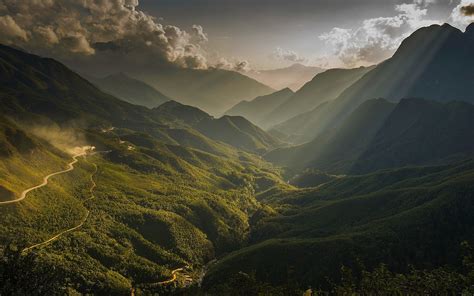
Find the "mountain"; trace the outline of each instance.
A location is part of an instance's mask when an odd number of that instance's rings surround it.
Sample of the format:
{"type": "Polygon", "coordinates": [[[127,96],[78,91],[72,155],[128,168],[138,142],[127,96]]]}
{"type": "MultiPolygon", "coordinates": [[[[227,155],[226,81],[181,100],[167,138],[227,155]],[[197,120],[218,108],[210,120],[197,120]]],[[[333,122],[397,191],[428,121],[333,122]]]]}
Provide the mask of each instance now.
{"type": "Polygon", "coordinates": [[[197,276],[204,264],[219,255],[241,247],[246,243],[250,216],[261,207],[255,198],[255,192],[264,191],[278,184],[285,185],[278,172],[257,156],[206,136],[203,131],[221,138],[217,124],[228,122],[223,138],[240,139],[238,145],[269,145],[271,138],[243,118],[224,118],[222,122],[214,119],[201,110],[171,102],[152,110],[125,102],[101,91],[92,84],[60,63],[5,46],[0,46],[0,231],[0,273],[2,294],[37,294],[39,290],[52,294],[100,294],[125,295],[138,286],[140,290],[156,292],[156,283],[171,278],[171,269],[187,267],[178,277],[197,276]],[[96,153],[72,157],[77,151],[86,151],[93,145],[96,153]],[[2,202],[18,199],[27,188],[33,189],[19,202],[7,204],[2,202]],[[48,174],[52,174],[46,186],[34,189],[48,174]]]}
{"type": "MultiPolygon", "coordinates": [[[[288,289],[293,286],[303,291],[309,286],[332,292],[333,284],[347,273],[341,273],[341,267],[356,269],[362,265],[369,270],[383,262],[389,269],[405,275],[412,268],[422,269],[422,273],[439,270],[439,266],[448,265],[448,269],[461,268],[462,255],[461,242],[466,241],[473,242],[474,220],[472,214],[474,208],[473,197],[474,164],[472,160],[447,166],[427,167],[414,167],[384,171],[368,175],[339,178],[313,189],[288,190],[262,194],[259,199],[279,211],[262,213],[255,218],[251,236],[252,243],[247,247],[227,255],[214,264],[206,275],[203,285],[211,291],[218,286],[222,289],[236,289],[242,281],[232,284],[235,279],[245,279],[250,284],[254,281],[263,288],[280,287],[288,289]]],[[[371,280],[382,280],[384,275],[371,280]]],[[[414,284],[413,289],[424,285],[414,284]]]]}
{"type": "Polygon", "coordinates": [[[420,99],[403,99],[397,105],[382,99],[376,99],[365,102],[349,115],[345,121],[336,129],[323,134],[306,144],[290,148],[277,149],[267,154],[265,158],[276,163],[296,168],[316,168],[323,171],[341,174],[356,174],[367,173],[383,169],[402,167],[412,165],[431,165],[462,160],[473,156],[474,146],[472,126],[474,122],[474,106],[464,102],[456,102],[443,103],[420,99]]]}
{"type": "Polygon", "coordinates": [[[463,102],[456,102],[442,103],[418,99],[402,99],[381,127],[362,155],[358,159],[351,169],[351,173],[363,173],[382,169],[400,167],[410,165],[431,165],[461,160],[474,155],[474,116],[474,105],[463,102]]]}
{"type": "Polygon", "coordinates": [[[446,24],[441,26],[435,25],[419,29],[403,41],[393,57],[383,62],[373,69],[352,85],[343,91],[341,95],[313,116],[307,116],[311,121],[312,130],[305,136],[312,138],[332,127],[339,124],[364,101],[376,98],[383,98],[394,101],[404,98],[416,97],[436,100],[445,102],[455,100],[473,102],[471,82],[474,78],[474,62],[471,56],[474,49],[474,25],[470,25],[464,33],[450,25],[446,24]]]}
{"type": "Polygon", "coordinates": [[[223,142],[244,150],[253,152],[262,153],[282,145],[279,140],[270,135],[241,116],[226,116],[216,119],[208,114],[194,107],[183,105],[174,101],[170,101],[160,106],[153,111],[164,116],[171,114],[178,119],[189,125],[208,137],[217,141],[223,142]]]}
{"type": "Polygon", "coordinates": [[[272,126],[285,121],[295,116],[312,110],[324,102],[331,101],[341,94],[344,90],[359,79],[365,74],[373,68],[371,67],[361,67],[354,69],[331,69],[318,74],[309,82],[307,83],[290,98],[275,109],[262,120],[266,126],[272,126]]]}
{"type": "Polygon", "coordinates": [[[260,82],[273,88],[278,90],[286,88],[290,88],[294,91],[296,91],[302,87],[306,83],[312,79],[315,75],[325,70],[318,67],[313,67],[305,66],[299,63],[295,63],[289,67],[279,69],[254,71],[248,72],[244,74],[260,82]]]}
{"type": "Polygon", "coordinates": [[[152,87],[141,81],[134,79],[123,73],[117,73],[119,74],[110,75],[103,78],[88,79],[105,93],[108,93],[118,98],[133,104],[144,106],[150,108],[156,107],[171,99],[166,96],[152,87]]]}
{"type": "Polygon", "coordinates": [[[49,119],[59,123],[69,122],[73,120],[87,122],[88,125],[112,124],[118,127],[129,127],[150,124],[150,128],[159,125],[159,120],[149,119],[147,108],[132,105],[102,92],[89,82],[66,67],[53,59],[39,57],[0,44],[0,77],[2,82],[0,90],[1,94],[0,101],[0,113],[16,118],[20,117],[22,122],[36,119],[39,115],[43,121],[49,119]]]}
{"type": "Polygon", "coordinates": [[[184,104],[194,106],[204,110],[213,115],[218,115],[222,114],[227,110],[242,100],[272,93],[273,89],[237,72],[215,69],[200,70],[192,69],[170,68],[157,71],[152,71],[136,73],[130,73],[131,76],[145,82],[169,96],[184,104]]]}
{"type": "MultiPolygon", "coordinates": [[[[144,107],[134,106],[102,92],[87,81],[54,60],[40,58],[2,45],[0,49],[0,61],[2,68],[1,78],[4,83],[1,90],[5,95],[0,100],[0,108],[4,109],[5,113],[15,117],[25,112],[48,117],[60,122],[77,121],[85,121],[89,125],[111,125],[118,127],[139,129],[156,133],[158,129],[163,129],[172,122],[187,120],[186,113],[203,117],[209,119],[206,128],[201,128],[201,132],[205,132],[213,125],[221,122],[210,120],[211,116],[198,109],[172,102],[154,110],[150,110],[144,107]]],[[[243,143],[232,141],[240,147],[252,151],[262,151],[262,149],[269,149],[278,142],[274,138],[245,120],[239,119],[233,119],[233,123],[224,130],[226,137],[243,140],[243,143]]],[[[218,140],[224,140],[215,132],[210,133],[218,140]]],[[[191,128],[198,123],[186,122],[191,128]]]]}
{"type": "MultiPolygon", "coordinates": [[[[263,96],[258,97],[250,101],[243,101],[239,103],[224,113],[227,115],[235,115],[242,116],[259,125],[261,124],[261,120],[266,117],[269,113],[291,97],[294,93],[291,89],[286,88],[269,95],[263,96]]],[[[267,127],[262,125],[263,128],[267,127]]]]}
{"type": "Polygon", "coordinates": [[[351,114],[339,128],[330,131],[305,144],[293,147],[279,149],[272,151],[264,156],[268,160],[283,165],[297,168],[312,167],[332,173],[347,173],[351,166],[365,150],[389,115],[395,107],[395,104],[382,99],[377,99],[365,102],[351,114]]]}

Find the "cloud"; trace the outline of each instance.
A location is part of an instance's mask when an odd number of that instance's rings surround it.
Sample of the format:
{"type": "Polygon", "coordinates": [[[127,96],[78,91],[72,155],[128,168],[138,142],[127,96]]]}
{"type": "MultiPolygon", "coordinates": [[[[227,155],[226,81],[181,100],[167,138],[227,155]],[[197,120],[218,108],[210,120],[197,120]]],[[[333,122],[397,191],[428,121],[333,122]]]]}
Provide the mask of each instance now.
{"type": "Polygon", "coordinates": [[[251,71],[250,63],[248,61],[244,60],[236,63],[234,68],[236,71],[243,72],[247,72],[251,71]]]}
{"type": "Polygon", "coordinates": [[[15,21],[13,18],[8,15],[4,16],[0,16],[0,30],[2,33],[1,35],[4,42],[9,43],[11,43],[17,40],[18,41],[20,40],[27,41],[27,35],[26,31],[21,28],[15,21]]]}
{"type": "Polygon", "coordinates": [[[472,0],[462,0],[453,10],[450,16],[450,22],[454,25],[462,29],[463,29],[468,25],[473,22],[474,22],[474,1],[472,0]]]}
{"type": "Polygon", "coordinates": [[[278,46],[272,54],[271,57],[277,60],[284,61],[286,61],[296,63],[302,63],[307,61],[306,58],[299,56],[299,54],[294,51],[290,50],[286,50],[278,46]]]}
{"type": "Polygon", "coordinates": [[[233,71],[244,72],[249,72],[253,71],[249,61],[245,60],[236,60],[232,62],[225,58],[220,57],[214,66],[215,68],[233,71]]]}
{"type": "Polygon", "coordinates": [[[429,6],[431,4],[437,3],[435,2],[438,0],[414,0],[413,3],[419,7],[424,7],[422,8],[429,6]]]}
{"type": "Polygon", "coordinates": [[[319,36],[320,40],[325,41],[332,49],[334,54],[347,66],[353,66],[377,63],[389,57],[406,37],[418,28],[438,22],[426,19],[427,9],[423,7],[434,1],[416,1],[415,3],[409,4],[401,4],[395,6],[396,15],[392,17],[381,17],[364,20],[361,26],[355,29],[334,28],[330,31],[319,36]]]}
{"type": "Polygon", "coordinates": [[[469,4],[471,5],[462,6],[461,9],[462,14],[466,16],[473,16],[474,14],[474,4],[469,4]]]}
{"type": "Polygon", "coordinates": [[[202,27],[194,24],[189,32],[175,26],[161,24],[152,16],[138,9],[139,0],[0,0],[0,42],[16,45],[40,54],[48,54],[57,57],[74,59],[80,56],[93,56],[113,53],[115,58],[121,53],[130,57],[153,64],[170,64],[182,67],[204,68],[208,65],[201,45],[209,40],[202,27]]]}
{"type": "Polygon", "coordinates": [[[203,27],[199,25],[193,25],[192,28],[193,36],[195,39],[197,43],[203,43],[208,41],[208,37],[206,33],[204,31],[203,27]]]}
{"type": "Polygon", "coordinates": [[[461,13],[466,16],[473,16],[474,14],[474,4],[468,4],[470,5],[462,6],[461,9],[461,13]]]}

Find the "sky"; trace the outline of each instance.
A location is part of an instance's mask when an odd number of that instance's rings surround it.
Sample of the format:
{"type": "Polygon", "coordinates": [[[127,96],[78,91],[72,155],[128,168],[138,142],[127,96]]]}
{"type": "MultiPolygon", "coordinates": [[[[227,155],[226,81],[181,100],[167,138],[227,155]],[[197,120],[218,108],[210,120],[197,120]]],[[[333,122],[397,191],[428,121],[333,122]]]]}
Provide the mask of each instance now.
{"type": "MultiPolygon", "coordinates": [[[[390,38],[405,37],[421,26],[433,23],[453,22],[452,13],[462,1],[440,0],[432,1],[368,0],[194,0],[141,0],[139,7],[153,15],[161,18],[164,23],[176,24],[184,28],[199,24],[204,28],[209,38],[208,51],[227,60],[246,60],[254,67],[261,69],[284,67],[296,62],[317,66],[350,66],[376,63],[392,54],[400,40],[394,40],[394,44],[379,45],[383,50],[373,49],[373,57],[362,61],[353,56],[338,52],[337,38],[348,33],[354,35],[346,41],[363,43],[359,38],[377,38],[365,32],[375,29],[382,31],[384,26],[389,29],[400,25],[399,35],[390,38]],[[372,27],[364,29],[364,23],[372,20],[374,23],[372,27]],[[404,18],[409,25],[398,24],[404,18]],[[351,30],[352,32],[333,30],[336,28],[351,30]],[[402,11],[400,5],[405,5],[406,12],[402,11]],[[330,35],[338,35],[332,39],[330,35]],[[343,62],[337,57],[343,57],[343,62]]],[[[455,25],[463,29],[466,23],[460,22],[455,25]]],[[[466,5],[472,1],[463,1],[466,5]]],[[[392,40],[386,40],[389,44],[392,40]]]]}
{"type": "Polygon", "coordinates": [[[474,0],[0,0],[0,42],[16,46],[40,54],[78,63],[92,63],[97,66],[114,66],[114,70],[148,67],[177,67],[202,69],[214,67],[244,72],[255,70],[285,67],[295,63],[327,68],[336,67],[353,67],[378,63],[392,55],[401,41],[418,28],[433,24],[447,22],[463,30],[473,19],[474,0]]]}

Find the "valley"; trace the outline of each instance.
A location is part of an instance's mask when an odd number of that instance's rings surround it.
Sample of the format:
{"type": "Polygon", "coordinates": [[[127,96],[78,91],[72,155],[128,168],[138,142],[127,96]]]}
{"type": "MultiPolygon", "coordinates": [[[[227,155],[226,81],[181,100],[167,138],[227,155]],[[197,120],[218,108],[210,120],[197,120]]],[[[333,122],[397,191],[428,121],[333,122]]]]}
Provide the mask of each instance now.
{"type": "Polygon", "coordinates": [[[264,36],[254,54],[261,59],[255,65],[233,54],[225,57],[211,46],[229,47],[240,34],[223,35],[209,44],[210,36],[190,17],[199,10],[188,8],[191,24],[185,31],[141,10],[156,4],[117,0],[68,2],[42,1],[22,5],[0,0],[0,29],[9,33],[0,37],[0,295],[250,295],[471,295],[474,291],[474,101],[472,86],[474,79],[474,22],[459,25],[459,17],[449,25],[425,20],[431,1],[396,5],[397,17],[382,17],[362,22],[361,29],[336,28],[319,36],[318,51],[306,40],[301,48],[324,56],[302,57],[295,51],[277,46],[275,51],[262,57],[261,49],[281,39],[264,36]],[[42,18],[26,13],[30,6],[49,16],[42,18]],[[356,46],[381,37],[385,38],[360,49],[356,46]],[[393,27],[382,33],[379,22],[393,27]]]}

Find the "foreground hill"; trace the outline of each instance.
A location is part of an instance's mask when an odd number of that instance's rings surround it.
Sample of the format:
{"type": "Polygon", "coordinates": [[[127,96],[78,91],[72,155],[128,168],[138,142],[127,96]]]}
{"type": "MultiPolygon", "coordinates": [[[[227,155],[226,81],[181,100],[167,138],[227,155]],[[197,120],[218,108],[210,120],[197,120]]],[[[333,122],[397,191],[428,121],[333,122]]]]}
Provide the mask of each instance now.
{"type": "Polygon", "coordinates": [[[442,103],[420,99],[405,99],[395,104],[382,99],[366,101],[353,112],[347,118],[338,128],[320,136],[306,144],[291,148],[285,148],[273,151],[266,155],[266,159],[295,168],[315,168],[332,173],[355,174],[365,173],[387,168],[393,168],[411,165],[423,165],[450,162],[472,157],[474,150],[473,131],[471,127],[474,123],[474,105],[462,102],[442,103]]]}
{"type": "Polygon", "coordinates": [[[90,81],[103,91],[130,103],[151,108],[156,107],[171,99],[166,96],[152,87],[141,81],[134,79],[123,73],[119,73],[100,78],[95,78],[90,81]]]}
{"type": "Polygon", "coordinates": [[[392,58],[385,61],[377,66],[348,88],[336,99],[299,119],[292,119],[291,128],[286,124],[277,128],[287,131],[305,135],[306,139],[315,137],[321,133],[343,122],[345,118],[363,102],[370,99],[383,98],[394,101],[410,97],[418,97],[446,102],[454,100],[473,102],[471,82],[474,78],[474,62],[471,56],[474,49],[474,24],[469,25],[464,33],[450,25],[446,24],[441,26],[435,25],[420,29],[404,40],[392,58]],[[311,129],[301,131],[295,130],[295,120],[305,126],[311,126],[311,129]]]}
{"type": "Polygon", "coordinates": [[[302,86],[312,79],[315,75],[324,71],[324,69],[317,67],[304,66],[304,65],[297,63],[285,68],[269,70],[252,71],[243,74],[256,80],[277,90],[289,88],[295,91],[299,90],[302,86]]]}
{"type": "MultiPolygon", "coordinates": [[[[0,252],[25,250],[13,258],[2,256],[0,272],[2,280],[2,293],[48,290],[52,295],[68,293],[128,294],[132,286],[147,289],[171,277],[170,270],[188,266],[186,273],[196,279],[205,263],[218,255],[243,246],[247,240],[250,215],[261,207],[254,194],[282,182],[277,171],[257,157],[206,136],[186,122],[190,122],[186,115],[173,112],[159,112],[125,102],[103,92],[55,60],[43,58],[1,45],[0,50],[0,195],[0,252]],[[78,161],[72,164],[72,152],[86,145],[95,147],[97,152],[74,158],[78,161]],[[55,172],[64,172],[51,177],[47,185],[34,189],[45,176],[55,172]],[[16,200],[29,187],[25,200],[6,204],[1,202],[16,200]],[[21,264],[33,255],[35,263],[21,264]],[[14,269],[16,276],[7,273],[14,269]]],[[[254,127],[239,120],[235,124],[236,138],[254,127]]],[[[191,114],[206,114],[196,109],[191,114]]],[[[184,284],[184,274],[178,280],[184,284]]]]}
{"type": "Polygon", "coordinates": [[[262,124],[262,120],[270,113],[280,105],[290,98],[294,93],[291,89],[286,88],[279,91],[265,96],[261,96],[256,98],[251,101],[243,101],[239,103],[224,113],[230,115],[235,115],[242,116],[259,125],[264,128],[269,127],[262,124]]]}
{"type": "MultiPolygon", "coordinates": [[[[225,279],[235,278],[244,273],[249,279],[252,275],[261,286],[295,286],[304,290],[310,287],[329,291],[333,282],[340,278],[341,266],[356,267],[362,264],[370,270],[382,262],[395,272],[406,273],[410,268],[429,269],[446,264],[453,268],[461,265],[460,243],[465,240],[473,241],[474,220],[473,216],[474,168],[472,160],[448,166],[389,170],[370,175],[340,178],[313,189],[267,193],[259,198],[280,211],[261,215],[251,234],[253,245],[225,256],[215,264],[207,275],[204,284],[210,289],[217,285],[226,288],[233,284],[225,279]]],[[[422,283],[414,283],[412,289],[417,290],[422,283]]],[[[436,284],[427,284],[430,288],[436,284]]]]}
{"type": "Polygon", "coordinates": [[[227,110],[242,100],[272,93],[273,89],[248,77],[236,72],[217,69],[199,70],[191,69],[179,69],[172,68],[168,69],[163,69],[157,72],[130,73],[135,77],[145,82],[182,103],[200,108],[213,115],[218,115],[222,114],[227,110]]]}

